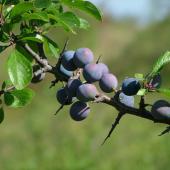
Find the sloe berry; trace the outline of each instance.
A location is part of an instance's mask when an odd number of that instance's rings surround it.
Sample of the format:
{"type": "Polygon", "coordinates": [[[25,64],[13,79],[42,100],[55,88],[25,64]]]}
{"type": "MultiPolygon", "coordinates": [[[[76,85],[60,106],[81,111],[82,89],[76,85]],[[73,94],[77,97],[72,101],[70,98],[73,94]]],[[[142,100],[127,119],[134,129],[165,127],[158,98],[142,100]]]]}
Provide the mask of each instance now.
{"type": "Polygon", "coordinates": [[[93,101],[98,94],[99,94],[96,88],[93,84],[83,84],[80,86],[79,87],[77,91],[77,97],[80,101],[84,102],[93,101]]]}
{"type": "Polygon", "coordinates": [[[75,65],[73,62],[73,58],[75,53],[74,51],[67,51],[63,53],[61,62],[65,69],[69,71],[75,71],[77,67],[75,65]]]}
{"type": "Polygon", "coordinates": [[[128,78],[124,80],[122,84],[122,92],[126,95],[131,96],[136,95],[140,88],[141,88],[140,84],[138,80],[134,78],[128,78]]]}
{"type": "Polygon", "coordinates": [[[82,68],[86,65],[92,62],[94,57],[93,56],[93,52],[88,48],[80,48],[76,50],[74,56],[73,61],[75,65],[79,68],[82,68]]]}
{"type": "Polygon", "coordinates": [[[98,64],[89,63],[91,64],[87,64],[84,68],[83,71],[83,75],[86,81],[90,83],[92,83],[100,80],[102,76],[102,71],[101,66],[100,68],[98,64]]]}
{"type": "Polygon", "coordinates": [[[72,119],[76,121],[80,121],[84,120],[88,116],[90,112],[90,108],[89,107],[86,103],[79,101],[76,102],[71,106],[70,111],[70,115],[72,119]]]}
{"type": "Polygon", "coordinates": [[[99,82],[99,87],[100,85],[101,90],[107,93],[113,92],[117,87],[118,86],[118,82],[116,77],[112,74],[111,73],[107,73],[103,75],[99,82]]]}
{"type": "Polygon", "coordinates": [[[159,120],[163,120],[170,119],[170,103],[164,100],[159,100],[155,102],[152,107],[151,112],[152,116],[156,119],[159,120]]]}

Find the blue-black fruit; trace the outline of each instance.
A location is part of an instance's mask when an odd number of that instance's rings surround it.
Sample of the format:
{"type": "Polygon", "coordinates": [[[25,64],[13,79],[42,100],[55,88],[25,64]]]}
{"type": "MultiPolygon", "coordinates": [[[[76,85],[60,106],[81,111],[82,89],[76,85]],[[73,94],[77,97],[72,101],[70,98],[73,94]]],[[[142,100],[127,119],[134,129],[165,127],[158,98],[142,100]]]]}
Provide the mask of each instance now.
{"type": "Polygon", "coordinates": [[[96,87],[92,84],[83,84],[80,86],[79,87],[77,91],[77,97],[80,101],[84,102],[93,101],[98,94],[99,94],[96,87]]]}
{"type": "Polygon", "coordinates": [[[93,52],[88,48],[80,48],[76,50],[74,56],[73,60],[74,64],[78,67],[76,68],[82,68],[86,65],[92,62],[94,57],[93,56],[93,52]]]}
{"type": "Polygon", "coordinates": [[[90,83],[92,83],[100,80],[102,76],[102,71],[101,67],[97,64],[89,63],[91,64],[87,64],[84,68],[83,71],[83,75],[86,81],[90,83]]]}
{"type": "Polygon", "coordinates": [[[68,93],[73,97],[77,96],[76,95],[77,90],[80,85],[82,85],[82,82],[78,79],[72,79],[70,78],[67,83],[66,88],[65,88],[68,93]]]}
{"type": "Polygon", "coordinates": [[[98,63],[98,65],[102,71],[102,75],[108,73],[109,73],[109,69],[107,65],[103,63],[98,63]]]}
{"type": "Polygon", "coordinates": [[[129,96],[125,95],[122,91],[119,95],[119,98],[120,102],[127,106],[132,107],[134,107],[134,96],[129,96]]]}
{"type": "Polygon", "coordinates": [[[70,111],[70,115],[72,119],[76,121],[80,121],[84,120],[88,116],[90,112],[90,108],[89,107],[86,103],[79,101],[76,102],[71,106],[70,111]]]}
{"type": "Polygon", "coordinates": [[[44,73],[39,65],[34,65],[33,68],[33,77],[31,81],[33,83],[37,83],[41,81],[45,78],[45,73],[44,73]]]}
{"type": "Polygon", "coordinates": [[[159,100],[155,102],[152,107],[151,112],[152,115],[155,119],[160,120],[166,120],[166,119],[170,120],[170,103],[164,100],[159,100]]]}
{"type": "Polygon", "coordinates": [[[62,64],[66,70],[71,71],[75,71],[77,67],[75,65],[73,62],[73,58],[75,53],[74,51],[67,51],[63,53],[61,63],[62,61],[62,64]]]}
{"type": "Polygon", "coordinates": [[[60,75],[63,79],[67,80],[71,77],[73,76],[73,71],[69,71],[64,68],[63,65],[60,65],[60,67],[58,71],[60,75]]]}
{"type": "Polygon", "coordinates": [[[63,87],[61,90],[60,88],[57,92],[56,97],[58,101],[61,105],[70,105],[71,104],[73,100],[72,96],[68,95],[65,89],[63,87]]]}
{"type": "Polygon", "coordinates": [[[99,82],[99,87],[100,85],[101,90],[107,93],[113,92],[117,87],[118,86],[118,82],[116,77],[112,74],[111,73],[107,73],[103,75],[99,82]]]}
{"type": "Polygon", "coordinates": [[[128,78],[124,80],[122,84],[122,92],[126,95],[131,96],[136,95],[140,88],[141,88],[140,84],[138,80],[134,78],[128,78]]]}

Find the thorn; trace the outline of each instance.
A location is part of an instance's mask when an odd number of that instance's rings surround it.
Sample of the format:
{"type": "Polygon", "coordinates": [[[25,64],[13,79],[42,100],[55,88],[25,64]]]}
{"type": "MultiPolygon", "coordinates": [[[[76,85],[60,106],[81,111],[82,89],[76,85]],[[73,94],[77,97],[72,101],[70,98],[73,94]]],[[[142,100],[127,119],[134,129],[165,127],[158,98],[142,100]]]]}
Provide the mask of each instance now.
{"type": "Polygon", "coordinates": [[[56,115],[63,109],[64,105],[61,105],[58,109],[54,115],[56,115]]]}
{"type": "Polygon", "coordinates": [[[98,64],[102,56],[103,55],[100,55],[97,60],[96,63],[97,64],[98,64]]]}
{"type": "Polygon", "coordinates": [[[111,128],[108,134],[101,145],[105,145],[104,144],[111,135],[114,130],[119,123],[122,117],[125,113],[123,113],[119,112],[118,116],[116,118],[114,123],[113,123],[111,128]]]}
{"type": "Polygon", "coordinates": [[[165,127],[167,128],[157,136],[160,136],[165,135],[165,134],[170,132],[170,126],[167,126],[169,127],[165,127]]]}
{"type": "Polygon", "coordinates": [[[62,51],[60,54],[61,57],[62,55],[67,49],[68,44],[69,40],[69,38],[67,38],[62,51]]]}

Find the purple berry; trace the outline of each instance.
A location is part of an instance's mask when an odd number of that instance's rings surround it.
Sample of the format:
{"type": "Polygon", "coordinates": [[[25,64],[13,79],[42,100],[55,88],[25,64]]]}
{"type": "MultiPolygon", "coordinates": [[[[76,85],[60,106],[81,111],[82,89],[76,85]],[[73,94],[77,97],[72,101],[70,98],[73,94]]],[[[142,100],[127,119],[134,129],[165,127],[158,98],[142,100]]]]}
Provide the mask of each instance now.
{"type": "Polygon", "coordinates": [[[71,96],[67,94],[65,89],[63,87],[61,90],[60,88],[57,92],[56,97],[58,101],[61,105],[70,105],[71,104],[73,100],[72,96],[71,96]]]}
{"type": "Polygon", "coordinates": [[[98,65],[102,71],[102,75],[108,73],[109,73],[109,69],[107,65],[103,63],[98,63],[98,65]]]}
{"type": "Polygon", "coordinates": [[[61,60],[62,64],[66,70],[71,71],[75,71],[76,69],[76,67],[74,63],[73,64],[73,59],[75,52],[73,51],[67,51],[63,53],[62,58],[62,62],[61,60]]]}
{"type": "Polygon", "coordinates": [[[136,95],[140,88],[141,88],[140,84],[138,80],[134,78],[128,78],[124,80],[122,84],[122,92],[127,95],[130,96],[136,95]]]}
{"type": "Polygon", "coordinates": [[[96,88],[93,84],[83,84],[80,86],[79,87],[77,91],[77,97],[80,101],[84,102],[93,101],[98,94],[99,94],[96,88]]]}
{"type": "Polygon", "coordinates": [[[113,92],[117,87],[118,86],[118,82],[116,77],[112,74],[108,73],[107,73],[103,75],[99,82],[99,87],[100,85],[101,90],[107,93],[113,92]]]}
{"type": "Polygon", "coordinates": [[[76,95],[77,90],[80,85],[82,85],[82,82],[78,79],[69,79],[67,84],[66,87],[66,91],[73,97],[77,96],[76,95]]]}
{"type": "Polygon", "coordinates": [[[60,75],[63,79],[67,80],[71,77],[73,76],[73,71],[69,71],[64,68],[63,65],[60,65],[59,71],[58,71],[60,75]]]}
{"type": "Polygon", "coordinates": [[[169,119],[170,121],[170,103],[164,100],[159,100],[155,102],[152,107],[151,112],[152,115],[155,119],[160,120],[164,120],[169,119]]]}
{"type": "Polygon", "coordinates": [[[71,106],[70,111],[70,115],[72,119],[76,121],[80,121],[84,120],[88,116],[90,112],[90,108],[89,107],[86,103],[79,101],[76,102],[71,106]]]}
{"type": "Polygon", "coordinates": [[[127,106],[132,107],[134,107],[134,96],[129,96],[125,95],[122,91],[119,95],[119,98],[120,102],[127,106]]]}
{"type": "Polygon", "coordinates": [[[101,70],[98,64],[89,63],[91,64],[89,64],[84,67],[83,74],[84,77],[87,82],[92,83],[100,80],[102,76],[102,68],[101,70]]]}
{"type": "Polygon", "coordinates": [[[93,58],[93,54],[91,50],[87,48],[80,48],[76,50],[74,56],[73,61],[75,65],[79,68],[82,68],[86,65],[92,62],[94,57],[93,58]]]}

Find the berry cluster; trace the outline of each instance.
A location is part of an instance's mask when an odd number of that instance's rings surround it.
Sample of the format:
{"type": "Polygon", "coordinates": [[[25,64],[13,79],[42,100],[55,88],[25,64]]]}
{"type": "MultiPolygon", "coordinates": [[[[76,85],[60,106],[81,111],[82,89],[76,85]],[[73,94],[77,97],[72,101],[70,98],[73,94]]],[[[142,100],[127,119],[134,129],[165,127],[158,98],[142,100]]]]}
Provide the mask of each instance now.
{"type": "MultiPolygon", "coordinates": [[[[102,92],[107,93],[120,92],[118,98],[119,102],[126,106],[133,108],[135,99],[134,100],[134,96],[138,93],[141,88],[143,88],[150,92],[154,91],[156,89],[160,88],[161,84],[161,78],[160,74],[157,74],[149,80],[145,79],[140,81],[136,78],[125,78],[122,83],[120,89],[118,89],[118,81],[115,75],[110,72],[108,67],[106,64],[99,62],[100,57],[95,63],[93,52],[88,48],[80,48],[75,51],[69,51],[65,50],[61,53],[60,58],[54,70],[56,77],[60,81],[66,82],[62,88],[57,91],[56,97],[61,106],[56,113],[57,113],[66,105],[71,105],[70,110],[70,115],[73,120],[78,121],[84,120],[88,116],[90,112],[90,108],[88,102],[94,101],[98,101],[98,99],[101,95],[102,92]],[[95,87],[97,81],[100,88],[100,91],[95,87]]],[[[162,100],[157,100],[152,106],[151,110],[151,114],[155,120],[170,120],[170,105],[168,101],[162,100]]],[[[33,66],[34,76],[31,83],[37,83],[41,81],[45,78],[45,73],[44,68],[37,64],[33,66]]],[[[140,109],[145,109],[146,105],[144,103],[140,105],[140,109]]],[[[48,62],[45,58],[42,62],[48,62]]]]}
{"type": "MultiPolygon", "coordinates": [[[[141,100],[139,106],[139,111],[141,114],[146,111],[145,107],[150,105],[144,103],[144,97],[147,92],[152,92],[157,91],[160,87],[162,82],[161,77],[159,73],[151,77],[147,76],[142,79],[134,78],[135,77],[125,78],[123,81],[120,88],[118,88],[118,81],[115,75],[111,73],[107,65],[100,62],[100,58],[96,61],[94,61],[94,56],[92,51],[88,48],[80,48],[75,51],[68,51],[64,48],[56,65],[52,70],[54,75],[56,76],[56,80],[54,81],[54,85],[59,81],[63,81],[63,87],[57,91],[56,96],[57,100],[62,106],[57,110],[56,115],[65,105],[70,105],[70,115],[73,120],[77,121],[81,121],[87,118],[90,112],[90,108],[88,102],[103,102],[103,96],[106,100],[107,95],[103,93],[114,93],[112,97],[108,99],[114,103],[114,98],[122,105],[112,105],[120,111],[108,135],[105,140],[110,136],[112,132],[119,122],[121,118],[126,112],[127,107],[133,112],[135,100],[134,95],[141,95],[141,100]],[[96,88],[97,82],[100,89],[100,90],[96,88]],[[120,107],[125,108],[125,110],[121,110],[120,107]],[[140,94],[144,89],[145,93],[140,94]]],[[[170,105],[168,101],[162,100],[157,100],[152,106],[151,110],[150,115],[141,115],[141,117],[146,117],[155,121],[166,121],[170,120],[170,105]]],[[[32,83],[37,83],[41,81],[45,78],[45,68],[39,64],[33,66],[34,75],[32,79],[32,83]]],[[[48,63],[47,59],[42,59],[43,61],[48,63]]]]}
{"type": "MultiPolygon", "coordinates": [[[[72,104],[70,108],[70,115],[73,120],[80,121],[86,118],[90,112],[90,108],[87,102],[94,101],[99,97],[100,93],[96,87],[94,83],[98,82],[100,88],[103,92],[107,93],[111,93],[117,91],[118,83],[116,76],[109,72],[109,69],[107,65],[98,61],[94,63],[94,57],[93,53],[90,49],[86,48],[80,48],[75,51],[66,51],[62,53],[61,58],[61,63],[59,67],[59,71],[62,77],[67,78],[66,85],[62,88],[57,91],[56,97],[58,101],[61,105],[61,109],[64,105],[68,105],[72,104]],[[77,74],[81,72],[83,74],[77,74]]],[[[120,93],[120,102],[130,107],[134,107],[134,98],[135,97],[131,96],[136,94],[140,88],[140,84],[138,80],[134,78],[125,79],[122,85],[122,93],[120,93]]]]}

